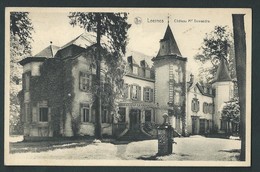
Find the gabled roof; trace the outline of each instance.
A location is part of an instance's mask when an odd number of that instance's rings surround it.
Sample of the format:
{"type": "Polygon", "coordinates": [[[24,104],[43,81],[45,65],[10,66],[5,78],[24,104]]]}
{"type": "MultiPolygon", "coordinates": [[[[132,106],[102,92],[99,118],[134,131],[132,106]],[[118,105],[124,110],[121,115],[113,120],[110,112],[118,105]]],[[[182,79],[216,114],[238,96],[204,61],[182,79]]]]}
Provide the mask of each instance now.
{"type": "Polygon", "coordinates": [[[83,33],[74,39],[63,46],[60,48],[63,49],[71,45],[75,45],[83,48],[87,48],[87,47],[92,45],[96,43],[95,38],[89,34],[85,32],[83,33]]]}
{"type": "Polygon", "coordinates": [[[50,45],[44,49],[40,52],[35,55],[34,57],[40,57],[53,58],[57,52],[60,48],[60,47],[54,45],[50,45]]]}
{"type": "Polygon", "coordinates": [[[227,61],[223,58],[221,58],[216,74],[215,78],[213,79],[212,83],[218,82],[231,81],[232,81],[232,80],[229,74],[226,62],[227,61]]]}
{"type": "MultiPolygon", "coordinates": [[[[164,48],[168,48],[167,53],[167,55],[175,55],[182,56],[179,49],[176,41],[173,34],[171,29],[169,25],[168,25],[165,33],[163,39],[160,40],[160,42],[168,41],[168,45],[170,46],[166,47],[164,48]]],[[[162,50],[160,49],[157,55],[158,56],[162,56],[166,54],[162,54],[162,50]]]]}
{"type": "Polygon", "coordinates": [[[215,94],[214,90],[211,85],[199,82],[196,83],[198,84],[196,84],[201,94],[205,96],[210,96],[210,97],[214,96],[214,92],[215,94]],[[211,93],[208,91],[211,90],[211,93]]]}

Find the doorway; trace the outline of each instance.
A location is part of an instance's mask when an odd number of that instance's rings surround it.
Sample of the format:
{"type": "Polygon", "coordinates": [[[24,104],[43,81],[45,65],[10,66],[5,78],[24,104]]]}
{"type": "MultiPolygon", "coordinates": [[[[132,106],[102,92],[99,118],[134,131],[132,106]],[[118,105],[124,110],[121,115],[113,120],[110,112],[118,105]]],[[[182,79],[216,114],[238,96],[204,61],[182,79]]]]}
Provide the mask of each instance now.
{"type": "Polygon", "coordinates": [[[130,119],[130,129],[133,130],[138,130],[140,128],[140,124],[141,110],[137,109],[131,109],[130,112],[130,117],[129,115],[130,119]]]}

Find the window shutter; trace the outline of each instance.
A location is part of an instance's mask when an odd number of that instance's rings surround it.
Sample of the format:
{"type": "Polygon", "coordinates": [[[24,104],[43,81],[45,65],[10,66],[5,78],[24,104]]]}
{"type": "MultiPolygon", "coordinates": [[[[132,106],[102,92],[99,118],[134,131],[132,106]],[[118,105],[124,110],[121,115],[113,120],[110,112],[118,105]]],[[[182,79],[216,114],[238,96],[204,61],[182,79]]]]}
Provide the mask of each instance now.
{"type": "Polygon", "coordinates": [[[125,98],[128,98],[128,86],[129,88],[128,84],[126,84],[125,93],[125,98]]]}
{"type": "Polygon", "coordinates": [[[84,104],[80,103],[80,115],[81,121],[85,121],[83,119],[83,105],[84,104]]]}
{"type": "Polygon", "coordinates": [[[149,94],[150,98],[150,102],[153,102],[154,94],[153,89],[150,89],[150,96],[149,94]]]}
{"type": "Polygon", "coordinates": [[[81,78],[82,76],[82,72],[80,70],[79,75],[79,89],[82,90],[82,82],[81,78]]]}
{"type": "Polygon", "coordinates": [[[48,111],[48,120],[46,121],[51,121],[51,108],[49,106],[48,111]]]}
{"type": "Polygon", "coordinates": [[[37,108],[36,107],[32,107],[32,115],[33,117],[32,118],[33,122],[37,122],[38,121],[37,118],[37,108]]]}
{"type": "Polygon", "coordinates": [[[133,99],[133,85],[130,85],[130,98],[133,99]]]}
{"type": "Polygon", "coordinates": [[[138,86],[138,100],[141,100],[141,86],[138,86]]]}
{"type": "Polygon", "coordinates": [[[91,109],[91,122],[94,123],[95,123],[95,116],[96,118],[95,114],[96,116],[95,110],[95,106],[92,106],[91,109]]]}
{"type": "Polygon", "coordinates": [[[147,102],[145,101],[147,101],[145,96],[146,90],[146,89],[147,88],[143,87],[143,101],[147,102]]]}

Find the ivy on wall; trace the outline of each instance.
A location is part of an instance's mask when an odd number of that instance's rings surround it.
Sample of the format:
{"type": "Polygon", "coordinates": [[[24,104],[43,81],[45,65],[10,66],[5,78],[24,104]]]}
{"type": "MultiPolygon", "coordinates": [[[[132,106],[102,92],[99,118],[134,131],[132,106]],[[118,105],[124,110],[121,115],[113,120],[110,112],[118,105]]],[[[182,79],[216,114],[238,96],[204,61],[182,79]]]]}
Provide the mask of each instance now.
{"type": "MultiPolygon", "coordinates": [[[[48,105],[51,109],[51,114],[50,127],[53,129],[54,135],[61,135],[60,129],[65,127],[66,114],[68,113],[72,116],[72,101],[74,97],[73,88],[72,66],[74,65],[72,60],[63,61],[63,60],[56,58],[48,59],[41,65],[40,70],[40,76],[32,76],[30,83],[30,91],[32,106],[36,106],[38,102],[43,101],[48,101],[48,105]],[[59,125],[63,123],[63,126],[59,125]]],[[[74,126],[76,125],[71,125],[74,126]]]]}

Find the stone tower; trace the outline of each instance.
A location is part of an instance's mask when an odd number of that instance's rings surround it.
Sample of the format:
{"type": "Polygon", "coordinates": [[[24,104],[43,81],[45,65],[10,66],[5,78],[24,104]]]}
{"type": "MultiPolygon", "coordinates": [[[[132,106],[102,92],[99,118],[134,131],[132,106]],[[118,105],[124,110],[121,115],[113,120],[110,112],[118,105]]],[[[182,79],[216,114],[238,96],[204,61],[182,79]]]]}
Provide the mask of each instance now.
{"type": "Polygon", "coordinates": [[[186,66],[187,58],[182,57],[182,56],[175,39],[171,29],[169,25],[168,25],[165,33],[163,39],[160,40],[160,48],[157,56],[152,59],[154,63],[155,71],[155,103],[157,103],[157,118],[156,120],[159,124],[163,122],[162,114],[168,113],[170,117],[169,123],[179,132],[184,134],[186,129],[186,117],[185,119],[186,114],[185,110],[186,92],[186,66]]]}
{"type": "Polygon", "coordinates": [[[215,90],[215,99],[214,97],[215,112],[213,117],[214,125],[214,129],[218,132],[221,127],[221,111],[223,106],[225,102],[230,101],[233,96],[233,90],[234,86],[231,78],[228,71],[226,58],[225,60],[223,57],[220,61],[215,78],[214,78],[212,86],[215,90]]]}

